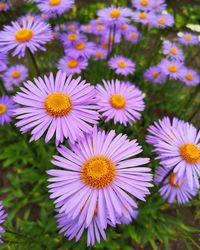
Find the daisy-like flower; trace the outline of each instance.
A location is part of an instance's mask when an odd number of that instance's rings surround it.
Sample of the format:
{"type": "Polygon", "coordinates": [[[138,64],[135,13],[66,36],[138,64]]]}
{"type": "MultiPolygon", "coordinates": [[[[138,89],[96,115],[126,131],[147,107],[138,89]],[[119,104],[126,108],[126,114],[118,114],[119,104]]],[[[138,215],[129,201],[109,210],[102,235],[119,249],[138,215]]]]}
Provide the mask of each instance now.
{"type": "Polygon", "coordinates": [[[174,22],[174,20],[173,16],[167,13],[165,14],[163,14],[156,16],[155,20],[154,18],[153,26],[164,28],[173,26],[174,22]]]}
{"type": "MultiPolygon", "coordinates": [[[[176,174],[175,173],[171,173],[165,180],[163,183],[162,187],[159,190],[160,195],[165,199],[167,199],[169,203],[173,203],[176,199],[177,202],[181,204],[188,203],[191,199],[192,197],[197,195],[197,188],[195,188],[191,189],[188,185],[188,183],[187,179],[183,178],[178,181],[176,178],[176,174]]],[[[160,168],[156,169],[156,173],[155,182],[159,185],[168,173],[169,171],[170,170],[163,167],[158,167],[160,168]]]]}
{"type": "Polygon", "coordinates": [[[37,6],[41,11],[42,12],[52,17],[55,17],[56,15],[60,15],[66,12],[70,9],[71,9],[74,4],[74,0],[43,0],[39,2],[37,6]]]}
{"type": "Polygon", "coordinates": [[[114,70],[116,74],[120,74],[126,76],[135,72],[135,63],[131,60],[122,56],[115,55],[114,57],[110,58],[110,60],[108,62],[109,67],[114,70]]]}
{"type": "Polygon", "coordinates": [[[92,130],[92,125],[97,123],[98,119],[98,112],[94,110],[98,107],[94,106],[95,100],[95,89],[88,83],[85,80],[81,81],[81,78],[73,79],[71,77],[66,78],[67,74],[64,72],[58,71],[54,80],[52,72],[49,77],[45,76],[43,78],[34,79],[34,82],[29,81],[25,83],[23,88],[21,88],[21,92],[18,92],[14,99],[15,101],[24,106],[15,110],[15,113],[20,121],[16,125],[22,129],[20,130],[24,133],[31,130],[32,135],[31,140],[38,140],[47,130],[45,141],[48,142],[56,133],[56,142],[58,143],[63,141],[64,137],[72,142],[73,142],[82,137],[84,133],[90,133],[92,130]]]}
{"type": "Polygon", "coordinates": [[[170,79],[180,79],[182,75],[182,73],[183,63],[181,61],[173,60],[163,59],[159,65],[160,66],[160,70],[167,76],[169,76],[170,79]]]}
{"type": "Polygon", "coordinates": [[[108,217],[114,227],[119,218],[132,209],[138,207],[133,197],[145,201],[145,196],[150,193],[148,187],[152,186],[151,182],[152,177],[150,168],[142,166],[149,162],[149,158],[132,158],[143,150],[135,140],[129,141],[127,136],[121,134],[117,135],[113,130],[108,133],[104,131],[98,131],[96,126],[92,133],[84,136],[86,137],[73,146],[71,150],[62,145],[58,150],[62,156],[54,156],[53,164],[61,168],[61,170],[55,169],[49,170],[48,174],[52,176],[48,181],[52,183],[49,186],[50,198],[55,199],[56,208],[59,209],[59,213],[64,213],[72,219],[79,217],[79,222],[83,217],[87,228],[96,216],[98,218],[101,228],[106,229],[108,222],[108,217]]]}
{"type": "Polygon", "coordinates": [[[171,122],[168,117],[165,117],[161,120],[160,120],[149,127],[148,131],[152,134],[147,137],[147,142],[154,145],[155,151],[158,155],[158,157],[161,161],[161,165],[168,169],[174,168],[173,172],[177,174],[177,179],[186,178],[189,186],[192,190],[194,186],[199,187],[198,177],[200,174],[200,134],[197,130],[193,125],[175,118],[171,122]]]}
{"type": "Polygon", "coordinates": [[[67,22],[65,26],[66,26],[65,30],[67,31],[65,32],[72,33],[77,33],[79,30],[79,23],[75,21],[69,21],[71,22],[67,22]]]}
{"type": "Polygon", "coordinates": [[[153,66],[146,70],[144,74],[144,76],[145,80],[149,81],[153,83],[161,84],[165,82],[166,80],[166,75],[164,74],[163,73],[160,69],[159,65],[155,66],[153,66]]]}
{"type": "Polygon", "coordinates": [[[99,112],[103,114],[101,115],[106,118],[106,122],[112,119],[114,120],[114,124],[118,122],[125,125],[130,124],[137,120],[142,116],[140,112],[144,110],[145,105],[143,99],[144,99],[144,95],[137,87],[130,83],[126,82],[121,82],[118,80],[113,80],[111,81],[103,81],[104,85],[105,86],[97,85],[97,103],[99,107],[99,112]]]}
{"type": "Polygon", "coordinates": [[[179,33],[178,36],[178,42],[185,45],[197,45],[199,44],[199,40],[198,36],[187,32],[188,33],[179,33]]]}
{"type": "Polygon", "coordinates": [[[10,123],[11,121],[11,117],[15,116],[14,115],[14,111],[17,107],[17,106],[11,98],[5,95],[4,95],[0,97],[0,125],[4,125],[6,123],[10,123]]]}
{"type": "Polygon", "coordinates": [[[106,24],[107,25],[111,26],[120,24],[121,23],[128,23],[130,22],[129,18],[132,17],[133,13],[131,9],[127,8],[117,7],[112,7],[114,6],[98,10],[97,14],[101,22],[106,24]]]}
{"type": "Polygon", "coordinates": [[[90,24],[92,28],[92,33],[96,35],[99,35],[100,36],[105,34],[105,31],[107,31],[107,27],[103,24],[99,23],[92,22],[94,23],[91,22],[90,24]]]}
{"type": "Polygon", "coordinates": [[[18,55],[19,58],[24,57],[25,55],[26,48],[29,48],[32,53],[33,53],[38,49],[45,51],[45,48],[42,46],[52,39],[51,29],[49,24],[39,21],[31,21],[33,20],[28,21],[24,19],[22,21],[22,25],[19,24],[21,23],[16,22],[12,22],[12,26],[5,26],[3,31],[0,32],[0,52],[6,52],[6,53],[14,49],[13,54],[14,56],[18,55]]]}
{"type": "Polygon", "coordinates": [[[75,42],[72,46],[68,47],[65,48],[65,54],[69,55],[67,56],[77,57],[81,56],[83,57],[87,57],[87,58],[91,56],[94,53],[95,45],[93,42],[88,42],[85,40],[79,40],[75,42]]]}
{"type": "Polygon", "coordinates": [[[92,26],[91,24],[87,24],[85,25],[81,25],[80,27],[80,31],[84,32],[85,33],[92,34],[93,33],[92,26]]]}
{"type": "Polygon", "coordinates": [[[81,73],[82,70],[86,69],[88,65],[88,61],[87,58],[83,57],[78,57],[78,58],[66,56],[64,56],[64,57],[60,59],[58,65],[58,69],[59,69],[67,73],[68,76],[72,74],[72,75],[76,73],[78,74],[81,73]]]}
{"type": "Polygon", "coordinates": [[[25,19],[27,21],[35,21],[35,20],[39,21],[43,21],[43,17],[42,19],[41,15],[37,14],[38,15],[29,13],[24,16],[20,16],[17,21],[21,24],[24,22],[21,20],[25,19]]]}
{"type": "Polygon", "coordinates": [[[18,86],[18,84],[24,81],[28,76],[28,68],[23,65],[17,64],[19,65],[16,65],[12,66],[6,70],[3,76],[4,84],[5,88],[9,91],[12,91],[15,86],[18,86]]]}
{"type": "Polygon", "coordinates": [[[2,239],[2,235],[5,231],[3,227],[1,226],[4,222],[7,216],[7,214],[6,214],[3,206],[1,200],[0,202],[0,243],[3,243],[2,239]]]}
{"type": "Polygon", "coordinates": [[[111,35],[109,31],[104,32],[104,35],[102,35],[101,40],[102,44],[103,43],[111,44],[110,45],[112,48],[113,44],[120,43],[121,41],[121,31],[119,30],[115,30],[117,31],[113,34],[112,32],[111,35]]]}
{"type": "Polygon", "coordinates": [[[8,59],[7,61],[7,55],[3,53],[0,53],[0,73],[6,70],[7,68],[8,59]]]}
{"type": "Polygon", "coordinates": [[[141,35],[137,29],[138,28],[133,27],[135,28],[129,29],[125,32],[124,33],[125,39],[130,42],[133,43],[133,44],[138,42],[141,37],[141,35]]]}
{"type": "Polygon", "coordinates": [[[104,49],[100,46],[96,46],[95,49],[93,56],[93,57],[95,61],[98,60],[102,60],[106,58],[107,56],[108,51],[104,49]]]}
{"type": "Polygon", "coordinates": [[[8,1],[0,1],[0,12],[6,11],[11,8],[12,5],[11,4],[10,0],[6,0],[8,1]]]}
{"type": "Polygon", "coordinates": [[[155,12],[156,13],[160,13],[166,9],[167,8],[166,1],[164,0],[152,0],[151,5],[151,11],[155,12]]]}
{"type": "Polygon", "coordinates": [[[66,47],[73,46],[73,43],[74,45],[77,41],[82,40],[87,38],[82,34],[77,33],[73,32],[74,33],[67,33],[67,34],[65,33],[60,35],[60,39],[62,42],[65,48],[66,45],[66,47]]]}
{"type": "Polygon", "coordinates": [[[138,11],[134,12],[133,16],[133,20],[136,22],[142,23],[142,24],[146,25],[151,26],[152,23],[154,23],[155,17],[155,15],[154,14],[150,12],[141,11],[138,11]]]}
{"type": "Polygon", "coordinates": [[[132,6],[137,9],[145,11],[151,10],[152,7],[151,6],[153,1],[151,0],[132,0],[132,6]]]}
{"type": "Polygon", "coordinates": [[[199,84],[200,84],[200,78],[199,74],[195,71],[187,68],[185,66],[182,70],[182,75],[180,80],[185,84],[188,86],[195,86],[199,84]]]}
{"type": "Polygon", "coordinates": [[[171,58],[177,60],[183,61],[184,59],[184,57],[182,49],[179,48],[176,44],[169,41],[164,41],[162,49],[163,49],[164,53],[170,57],[171,58]]]}

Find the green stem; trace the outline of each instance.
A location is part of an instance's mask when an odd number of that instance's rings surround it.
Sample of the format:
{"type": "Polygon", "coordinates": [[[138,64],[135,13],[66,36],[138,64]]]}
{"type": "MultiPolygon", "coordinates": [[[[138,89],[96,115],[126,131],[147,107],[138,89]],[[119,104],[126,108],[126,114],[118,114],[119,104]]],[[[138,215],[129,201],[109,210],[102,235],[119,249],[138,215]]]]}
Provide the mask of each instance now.
{"type": "Polygon", "coordinates": [[[33,54],[29,48],[28,47],[28,51],[33,64],[35,68],[36,72],[39,77],[40,74],[41,76],[40,71],[38,67],[37,63],[33,54]]]}

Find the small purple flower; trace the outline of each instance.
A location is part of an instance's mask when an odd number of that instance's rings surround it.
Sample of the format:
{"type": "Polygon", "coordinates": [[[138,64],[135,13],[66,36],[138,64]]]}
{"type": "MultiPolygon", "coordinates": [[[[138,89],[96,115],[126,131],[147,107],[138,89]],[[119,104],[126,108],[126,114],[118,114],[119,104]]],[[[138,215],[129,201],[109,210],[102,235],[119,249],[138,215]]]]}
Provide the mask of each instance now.
{"type": "Polygon", "coordinates": [[[158,64],[157,66],[153,66],[146,70],[144,74],[144,76],[145,80],[149,81],[153,83],[156,83],[161,84],[165,82],[166,80],[166,75],[162,73],[161,69],[160,71],[160,67],[158,64]]]}
{"type": "Polygon", "coordinates": [[[137,9],[140,10],[144,11],[148,11],[152,9],[152,4],[154,0],[132,0],[132,6],[137,9]]]}
{"type": "Polygon", "coordinates": [[[25,83],[23,88],[17,94],[14,98],[15,102],[24,106],[15,110],[15,113],[20,121],[17,122],[16,126],[21,128],[21,132],[24,133],[31,130],[32,137],[31,137],[30,141],[37,140],[47,131],[45,139],[46,143],[56,134],[56,143],[63,142],[64,138],[68,139],[73,142],[84,136],[84,133],[91,133],[92,129],[92,125],[96,124],[99,116],[97,110],[96,112],[97,107],[95,104],[95,89],[88,83],[85,80],[81,81],[81,77],[72,80],[72,76],[67,77],[67,72],[58,71],[54,79],[52,72],[48,77],[34,79],[34,82],[29,81],[25,83]]]}
{"type": "Polygon", "coordinates": [[[7,60],[7,55],[0,52],[0,73],[6,70],[7,69],[8,59],[7,60]]]}
{"type": "Polygon", "coordinates": [[[4,125],[6,123],[10,123],[11,121],[11,117],[15,116],[14,115],[14,110],[17,106],[11,98],[5,95],[4,95],[0,97],[0,125],[4,125]]]}
{"type": "Polygon", "coordinates": [[[19,83],[23,82],[28,76],[28,68],[23,65],[17,64],[19,65],[16,65],[12,66],[5,71],[3,75],[4,84],[5,88],[9,91],[12,91],[14,87],[19,85],[19,83]]]}
{"type": "Polygon", "coordinates": [[[124,32],[125,39],[133,44],[138,42],[140,40],[141,36],[141,35],[137,29],[138,28],[132,27],[134,28],[128,29],[128,30],[124,32]]]}
{"type": "Polygon", "coordinates": [[[185,66],[182,70],[182,75],[180,80],[185,84],[188,86],[195,86],[199,84],[200,84],[200,78],[199,74],[195,71],[187,68],[185,66]]]}
{"type": "Polygon", "coordinates": [[[119,56],[115,55],[115,56],[111,58],[108,62],[109,67],[114,70],[116,74],[120,74],[126,76],[135,72],[135,63],[131,60],[122,56],[119,56]]]}
{"type": "Polygon", "coordinates": [[[149,131],[151,135],[147,136],[147,142],[151,144],[155,147],[155,151],[158,155],[157,158],[161,160],[161,165],[170,170],[173,167],[173,172],[177,174],[177,180],[181,179],[186,178],[189,186],[192,190],[194,186],[195,187],[199,187],[199,182],[198,178],[200,174],[200,132],[193,125],[173,117],[172,123],[168,117],[165,117],[161,120],[160,120],[149,127],[148,131],[149,131]]]}
{"type": "MultiPolygon", "coordinates": [[[[175,173],[171,173],[165,180],[162,187],[159,190],[160,195],[165,199],[167,199],[169,203],[173,203],[176,199],[178,203],[182,204],[187,203],[191,200],[192,196],[196,196],[197,194],[197,188],[195,188],[191,189],[188,185],[188,183],[187,179],[184,178],[177,180],[176,175],[175,173]]],[[[156,173],[155,182],[158,184],[160,184],[164,178],[168,173],[170,170],[163,167],[158,167],[160,168],[156,169],[156,173]]]]}
{"type": "Polygon", "coordinates": [[[91,24],[87,24],[85,25],[81,25],[80,30],[81,31],[88,34],[92,34],[93,33],[92,26],[91,24]]]}
{"type": "Polygon", "coordinates": [[[16,22],[12,22],[12,26],[4,26],[4,30],[0,32],[0,52],[6,52],[6,53],[14,49],[13,54],[14,56],[18,55],[19,58],[24,57],[25,55],[26,48],[29,48],[32,53],[39,49],[45,51],[45,48],[42,46],[52,39],[52,35],[50,25],[46,23],[37,21],[26,21],[24,18],[22,21],[22,25],[19,24],[21,23],[16,22]]]}
{"type": "Polygon", "coordinates": [[[60,59],[58,65],[58,69],[59,69],[67,73],[67,76],[75,74],[80,74],[82,70],[86,69],[88,65],[88,60],[84,57],[80,57],[76,58],[67,56],[64,56],[64,57],[60,59]]]}
{"type": "Polygon", "coordinates": [[[184,61],[184,55],[182,49],[179,48],[176,44],[169,41],[164,41],[162,49],[163,49],[164,53],[172,59],[178,60],[180,61],[184,61]]]}
{"type": "Polygon", "coordinates": [[[101,42],[104,43],[109,43],[111,47],[112,46],[114,45],[112,44],[120,43],[121,41],[121,32],[120,30],[116,30],[116,32],[111,34],[110,33],[109,31],[104,32],[104,35],[102,35],[101,42]]]}
{"type": "Polygon", "coordinates": [[[79,30],[79,23],[75,21],[69,21],[71,22],[67,22],[65,26],[66,28],[64,30],[69,33],[77,33],[79,30]]]}
{"type": "Polygon", "coordinates": [[[93,34],[101,36],[105,34],[105,33],[108,29],[107,28],[104,24],[98,23],[97,24],[94,20],[93,22],[90,22],[90,24],[92,28],[92,32],[93,34]]]}
{"type": "Polygon", "coordinates": [[[141,24],[151,26],[152,24],[152,22],[153,24],[155,20],[155,16],[154,14],[150,12],[141,11],[137,11],[135,12],[134,12],[133,16],[133,20],[136,22],[143,23],[141,24]]]}
{"type": "Polygon", "coordinates": [[[3,243],[2,239],[2,235],[5,231],[3,227],[1,226],[4,222],[7,216],[7,214],[6,214],[3,206],[1,200],[0,202],[0,244],[3,243]]]}
{"type": "Polygon", "coordinates": [[[151,10],[156,13],[160,13],[166,9],[167,8],[166,1],[164,0],[153,0],[151,4],[151,10]]]}
{"type": "Polygon", "coordinates": [[[74,57],[78,57],[80,56],[89,58],[94,53],[95,45],[93,42],[89,42],[85,40],[77,40],[72,46],[68,47],[65,48],[65,54],[68,54],[66,55],[74,57]]]}
{"type": "Polygon", "coordinates": [[[178,42],[185,45],[197,45],[199,44],[199,40],[198,36],[187,32],[188,33],[179,33],[178,36],[178,42]]]}
{"type": "Polygon", "coordinates": [[[167,13],[168,14],[163,14],[156,16],[156,17],[153,23],[152,22],[152,26],[164,28],[173,26],[174,22],[174,20],[173,16],[167,13]]]}
{"type": "Polygon", "coordinates": [[[8,1],[0,1],[0,12],[6,11],[10,9],[12,5],[10,0],[6,0],[8,1]]]}
{"type": "Polygon", "coordinates": [[[100,60],[106,59],[108,52],[108,51],[104,49],[100,46],[95,46],[95,50],[93,56],[93,57],[95,61],[100,60]]]}
{"type": "Polygon", "coordinates": [[[173,60],[163,59],[160,63],[159,65],[160,67],[161,72],[167,76],[169,76],[170,79],[180,79],[182,75],[182,73],[183,63],[179,61],[173,60]]]}
{"type": "Polygon", "coordinates": [[[64,47],[68,47],[73,46],[76,42],[84,39],[85,41],[86,37],[82,34],[73,32],[74,33],[64,33],[59,36],[61,37],[59,37],[62,42],[64,46],[64,47]]]}

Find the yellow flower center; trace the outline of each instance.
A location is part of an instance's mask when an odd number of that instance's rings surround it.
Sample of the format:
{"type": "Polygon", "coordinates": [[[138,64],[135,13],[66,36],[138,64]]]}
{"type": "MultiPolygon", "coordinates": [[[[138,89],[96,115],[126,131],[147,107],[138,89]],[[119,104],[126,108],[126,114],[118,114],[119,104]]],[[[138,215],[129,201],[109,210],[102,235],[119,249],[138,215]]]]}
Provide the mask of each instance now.
{"type": "Polygon", "coordinates": [[[159,18],[158,21],[159,24],[166,24],[166,20],[163,18],[159,18]]]}
{"type": "Polygon", "coordinates": [[[118,65],[120,68],[125,68],[127,66],[126,62],[122,61],[120,61],[119,60],[118,65]]]}
{"type": "Polygon", "coordinates": [[[177,49],[173,47],[170,49],[170,51],[173,55],[177,55],[177,49]]]}
{"type": "Polygon", "coordinates": [[[85,43],[83,42],[79,42],[81,43],[77,43],[75,46],[76,49],[79,50],[83,50],[85,47],[85,43]]]}
{"type": "Polygon", "coordinates": [[[21,75],[22,74],[18,71],[13,71],[12,76],[12,78],[16,79],[20,77],[21,75]]]}
{"type": "Polygon", "coordinates": [[[180,148],[180,153],[183,159],[187,162],[191,164],[195,164],[200,162],[200,149],[197,145],[193,144],[183,144],[180,148]]]}
{"type": "Polygon", "coordinates": [[[103,54],[101,51],[98,51],[95,53],[96,57],[101,58],[103,54]]]}
{"type": "Polygon", "coordinates": [[[152,74],[154,78],[158,78],[159,76],[159,72],[155,72],[157,71],[153,72],[152,74]]]}
{"type": "Polygon", "coordinates": [[[104,27],[102,25],[98,25],[97,28],[98,31],[102,31],[104,27]]]}
{"type": "Polygon", "coordinates": [[[99,19],[95,19],[94,21],[97,25],[98,23],[99,25],[100,21],[99,19]]]}
{"type": "Polygon", "coordinates": [[[71,32],[75,32],[75,29],[74,24],[73,26],[72,24],[68,26],[68,28],[71,32]]]}
{"type": "Polygon", "coordinates": [[[6,8],[6,4],[4,3],[0,3],[0,10],[4,10],[6,8]]]}
{"type": "Polygon", "coordinates": [[[116,175],[116,167],[112,160],[107,157],[100,155],[96,155],[98,156],[93,156],[88,159],[83,165],[81,171],[81,177],[83,182],[88,185],[96,189],[103,188],[109,185],[114,179],[116,175]]]}
{"type": "Polygon", "coordinates": [[[137,38],[137,34],[135,33],[131,33],[130,36],[131,39],[136,39],[137,38]]]}
{"type": "Polygon", "coordinates": [[[46,97],[44,105],[46,110],[49,115],[57,117],[65,116],[69,113],[72,108],[72,104],[70,99],[69,96],[63,93],[59,92],[55,93],[50,94],[46,97]]]}
{"type": "Polygon", "coordinates": [[[74,59],[70,59],[69,61],[68,59],[67,66],[70,68],[76,68],[78,65],[78,61],[74,59]]]}
{"type": "Polygon", "coordinates": [[[117,18],[121,16],[121,14],[120,10],[114,9],[116,10],[112,10],[110,13],[110,17],[114,19],[115,18],[117,18]]]}
{"type": "Polygon", "coordinates": [[[186,75],[186,79],[190,81],[193,80],[193,75],[189,73],[189,74],[186,75]]]}
{"type": "Polygon", "coordinates": [[[69,34],[68,36],[68,40],[73,41],[77,40],[77,35],[75,34],[69,34]]]}
{"type": "Polygon", "coordinates": [[[0,104],[0,115],[4,114],[7,110],[7,108],[4,104],[0,104]]]}
{"type": "Polygon", "coordinates": [[[113,107],[116,109],[123,109],[126,105],[126,101],[124,97],[122,95],[118,94],[113,94],[110,98],[110,103],[112,106],[113,107]]]}
{"type": "Polygon", "coordinates": [[[169,65],[168,68],[169,71],[173,73],[177,72],[178,71],[178,67],[174,65],[169,65]]]}
{"type": "Polygon", "coordinates": [[[103,43],[102,46],[103,49],[108,49],[109,48],[109,44],[107,43],[103,43]]]}
{"type": "Polygon", "coordinates": [[[27,42],[32,38],[33,34],[32,30],[30,29],[23,28],[19,30],[15,33],[15,37],[18,42],[27,42]]]}
{"type": "Polygon", "coordinates": [[[50,0],[49,3],[49,5],[54,6],[60,5],[61,4],[61,0],[50,0]]]}
{"type": "Polygon", "coordinates": [[[192,36],[190,35],[185,35],[184,38],[189,41],[192,40],[192,36]]]}
{"type": "Polygon", "coordinates": [[[176,175],[177,174],[173,173],[169,176],[169,182],[173,187],[178,188],[179,187],[178,182],[175,181],[176,175]]]}
{"type": "Polygon", "coordinates": [[[85,25],[85,29],[88,30],[92,29],[91,28],[91,25],[85,25]]]}
{"type": "Polygon", "coordinates": [[[148,6],[149,2],[148,4],[148,0],[141,0],[140,3],[142,6],[148,6]]]}
{"type": "Polygon", "coordinates": [[[142,19],[146,19],[147,17],[147,13],[146,12],[142,12],[139,14],[139,18],[142,19]]]}
{"type": "Polygon", "coordinates": [[[129,27],[127,26],[129,25],[125,24],[123,25],[122,26],[122,30],[125,30],[129,27]]]}

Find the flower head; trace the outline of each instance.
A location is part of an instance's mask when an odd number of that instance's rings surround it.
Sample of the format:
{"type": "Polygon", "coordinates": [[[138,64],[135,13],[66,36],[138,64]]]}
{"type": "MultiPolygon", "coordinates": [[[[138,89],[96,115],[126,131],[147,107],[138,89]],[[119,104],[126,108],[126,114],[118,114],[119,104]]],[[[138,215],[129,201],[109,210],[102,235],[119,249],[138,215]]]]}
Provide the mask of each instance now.
{"type": "Polygon", "coordinates": [[[153,0],[132,0],[132,6],[136,8],[137,9],[145,11],[151,10],[152,6],[153,0]]]}
{"type": "Polygon", "coordinates": [[[6,0],[8,1],[0,1],[0,12],[6,11],[10,9],[12,5],[10,0],[6,0]]]}
{"type": "Polygon", "coordinates": [[[141,24],[151,26],[152,23],[154,23],[155,17],[155,15],[154,14],[150,12],[140,11],[136,11],[135,13],[134,11],[133,20],[136,22],[143,23],[141,24]]]}
{"type": "Polygon", "coordinates": [[[0,97],[0,125],[4,125],[6,123],[10,123],[11,121],[11,117],[15,116],[14,115],[14,111],[16,107],[17,109],[17,106],[11,98],[5,95],[4,95],[0,97]]]}
{"type": "Polygon", "coordinates": [[[21,23],[16,22],[12,22],[12,26],[5,26],[3,31],[0,32],[0,52],[8,52],[14,49],[13,54],[14,56],[18,55],[19,58],[24,57],[25,55],[26,48],[31,49],[29,50],[33,53],[39,49],[44,51],[45,49],[42,45],[46,44],[46,43],[52,39],[52,35],[50,27],[50,25],[46,23],[38,21],[31,21],[33,20],[28,21],[24,19],[22,21],[22,25],[19,24],[21,23]]]}
{"type": "Polygon", "coordinates": [[[7,214],[6,214],[3,206],[1,200],[0,202],[0,243],[3,243],[1,236],[5,231],[1,225],[3,224],[7,216],[7,214]]]}
{"type": "Polygon", "coordinates": [[[198,73],[199,72],[194,71],[196,70],[189,69],[185,67],[182,70],[182,75],[180,80],[186,85],[189,86],[195,86],[199,84],[200,84],[200,77],[198,73]]]}
{"type": "Polygon", "coordinates": [[[68,46],[68,47],[72,46],[78,41],[82,39],[82,40],[85,39],[86,39],[84,35],[79,33],[72,32],[68,33],[65,33],[60,35],[60,37],[59,37],[62,42],[65,48],[66,47],[68,46]]]}
{"type": "Polygon", "coordinates": [[[110,60],[108,62],[110,68],[114,70],[116,74],[120,74],[126,76],[130,74],[133,74],[135,70],[135,63],[131,60],[122,56],[119,56],[115,55],[114,57],[110,58],[110,60]]]}
{"type": "Polygon", "coordinates": [[[106,121],[113,119],[116,124],[118,122],[125,125],[130,124],[139,119],[141,116],[140,112],[144,110],[145,105],[143,99],[144,99],[144,95],[137,87],[130,83],[125,82],[121,82],[118,80],[113,80],[111,81],[103,81],[104,85],[105,86],[97,85],[97,103],[99,107],[99,112],[103,114],[101,115],[106,118],[106,121]]]}
{"type": "Polygon", "coordinates": [[[169,42],[171,41],[166,41],[163,43],[163,47],[162,48],[165,54],[171,58],[176,60],[183,61],[184,59],[184,57],[182,49],[181,49],[174,43],[169,42]]]}
{"type": "Polygon", "coordinates": [[[174,22],[174,20],[173,16],[167,13],[168,14],[163,14],[156,16],[154,23],[153,21],[153,26],[164,28],[173,26],[174,22]]]}
{"type": "Polygon", "coordinates": [[[149,81],[153,83],[156,83],[161,84],[165,82],[166,80],[166,75],[160,70],[160,66],[158,64],[157,66],[153,66],[146,70],[144,74],[144,76],[145,80],[149,81]]]}
{"type": "Polygon", "coordinates": [[[49,77],[45,76],[43,78],[34,79],[34,82],[29,81],[25,83],[23,88],[21,88],[21,92],[18,92],[14,99],[15,101],[24,106],[15,110],[15,113],[20,121],[16,125],[22,129],[20,130],[24,133],[31,130],[32,135],[31,140],[38,140],[47,130],[45,141],[48,142],[56,133],[56,142],[58,143],[63,141],[64,137],[73,142],[82,137],[84,133],[90,133],[92,129],[92,125],[97,123],[98,117],[98,113],[94,110],[96,109],[95,102],[95,89],[89,83],[85,83],[86,81],[81,81],[81,78],[74,79],[70,76],[66,78],[67,74],[64,72],[58,71],[54,80],[52,72],[49,77]]]}
{"type": "Polygon", "coordinates": [[[125,39],[133,44],[138,42],[141,37],[141,35],[137,29],[138,28],[132,27],[130,28],[126,31],[124,33],[125,39]]]}
{"type": "Polygon", "coordinates": [[[107,52],[108,54],[107,50],[104,49],[100,46],[96,46],[95,49],[93,56],[93,57],[95,61],[100,60],[102,60],[106,58],[107,56],[107,52]]]}
{"type": "Polygon", "coordinates": [[[187,32],[188,33],[179,33],[178,36],[178,42],[185,45],[195,45],[199,44],[199,41],[198,36],[187,32]]]}
{"type": "Polygon", "coordinates": [[[167,76],[169,76],[170,79],[180,79],[182,75],[182,73],[183,63],[179,61],[175,60],[173,60],[163,59],[159,65],[161,72],[167,76]]]}

